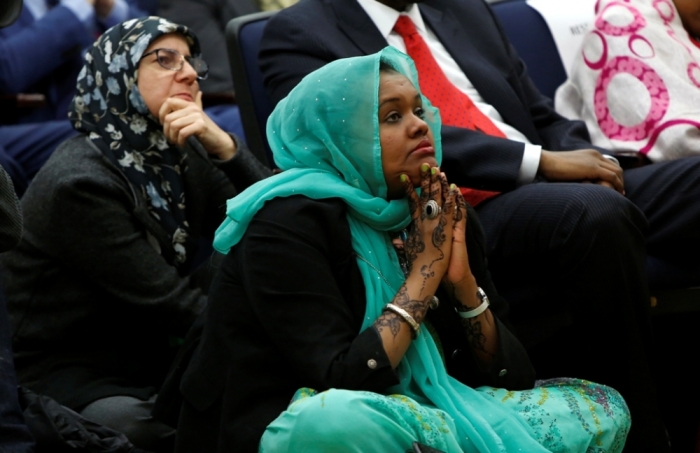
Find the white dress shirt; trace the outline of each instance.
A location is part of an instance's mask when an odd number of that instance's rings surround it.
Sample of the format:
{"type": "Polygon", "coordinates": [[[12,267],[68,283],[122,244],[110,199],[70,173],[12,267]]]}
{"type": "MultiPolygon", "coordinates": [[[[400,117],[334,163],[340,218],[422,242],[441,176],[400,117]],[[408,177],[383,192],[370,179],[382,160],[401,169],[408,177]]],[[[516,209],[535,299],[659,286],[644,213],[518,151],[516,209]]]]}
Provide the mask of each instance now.
{"type": "Polygon", "coordinates": [[[418,32],[426,43],[435,59],[449,81],[458,89],[467,95],[481,112],[485,115],[505,134],[508,139],[524,143],[524,152],[517,183],[520,185],[532,182],[536,174],[539,164],[541,152],[541,146],[532,144],[522,133],[505,122],[497,110],[491,105],[486,103],[446,49],[424,22],[417,4],[412,4],[406,11],[402,13],[375,0],[357,0],[369,16],[388,43],[402,52],[406,53],[406,48],[403,39],[393,28],[400,14],[407,15],[415,24],[418,32]]]}

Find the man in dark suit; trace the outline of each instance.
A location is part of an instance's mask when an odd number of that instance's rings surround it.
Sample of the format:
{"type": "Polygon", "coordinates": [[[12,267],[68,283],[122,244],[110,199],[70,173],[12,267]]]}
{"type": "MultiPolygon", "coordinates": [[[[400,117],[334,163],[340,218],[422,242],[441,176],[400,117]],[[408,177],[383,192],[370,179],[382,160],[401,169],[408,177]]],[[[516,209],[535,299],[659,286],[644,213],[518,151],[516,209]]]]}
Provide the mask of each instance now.
{"type": "Polygon", "coordinates": [[[409,16],[450,83],[471,99],[476,107],[502,132],[503,138],[456,126],[443,126],[443,167],[450,181],[462,186],[502,193],[475,206],[487,234],[490,265],[497,287],[512,302],[512,315],[522,326],[541,331],[552,326],[541,323],[558,318],[572,321],[539,346],[530,349],[540,377],[574,375],[605,383],[619,389],[630,405],[634,420],[630,451],[668,451],[663,425],[658,417],[649,363],[651,341],[648,314],[650,297],[644,264],[648,254],[689,266],[700,248],[696,225],[700,224],[700,158],[691,158],[624,171],[600,149],[593,149],[584,124],[564,119],[553,110],[550,100],[540,95],[488,6],[480,0],[307,0],[280,12],[270,20],[261,44],[260,63],[269,92],[275,102],[284,97],[306,74],[335,59],[373,53],[390,44],[406,52],[405,41],[393,28],[400,14],[409,16]]]}
{"type": "Polygon", "coordinates": [[[77,75],[83,65],[82,51],[94,42],[100,32],[121,21],[148,14],[138,7],[137,0],[28,0],[23,5],[16,23],[0,31],[0,95],[13,96],[20,93],[39,94],[45,97],[44,105],[37,108],[15,111],[11,116],[4,112],[0,121],[0,162],[11,176],[18,194],[22,194],[30,180],[59,143],[76,134],[67,119],[68,107],[75,93],[77,75]]]}

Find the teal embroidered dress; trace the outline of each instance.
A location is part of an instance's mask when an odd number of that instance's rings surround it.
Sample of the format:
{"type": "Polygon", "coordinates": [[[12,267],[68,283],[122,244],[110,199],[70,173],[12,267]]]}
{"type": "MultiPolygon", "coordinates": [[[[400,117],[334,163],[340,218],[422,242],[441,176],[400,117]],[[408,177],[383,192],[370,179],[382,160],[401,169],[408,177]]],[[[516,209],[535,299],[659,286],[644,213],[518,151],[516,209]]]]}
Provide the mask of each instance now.
{"type": "MultiPolygon", "coordinates": [[[[417,441],[446,452],[619,452],[622,448],[630,425],[628,408],[617,392],[604,386],[577,380],[548,381],[534,389],[519,392],[483,387],[472,389],[448,375],[436,343],[426,328],[423,333],[414,340],[397,369],[400,383],[387,389],[384,394],[336,389],[318,393],[311,389],[299,389],[286,411],[269,425],[260,443],[260,452],[403,452],[417,441]]],[[[240,240],[251,220],[268,199],[302,194],[312,199],[341,198],[348,206],[348,217],[354,250],[361,258],[356,261],[365,283],[367,303],[362,331],[370,327],[380,314],[383,306],[394,297],[404,279],[389,233],[405,227],[410,221],[407,200],[386,200],[387,188],[382,169],[378,116],[379,62],[386,62],[418,86],[415,68],[410,58],[390,47],[375,55],[339,60],[308,75],[277,107],[268,121],[267,132],[277,165],[285,172],[256,184],[227,203],[227,217],[215,236],[215,247],[224,254],[240,240]]],[[[438,163],[441,157],[439,113],[423,98],[426,120],[436,137],[435,149],[438,163]]]]}

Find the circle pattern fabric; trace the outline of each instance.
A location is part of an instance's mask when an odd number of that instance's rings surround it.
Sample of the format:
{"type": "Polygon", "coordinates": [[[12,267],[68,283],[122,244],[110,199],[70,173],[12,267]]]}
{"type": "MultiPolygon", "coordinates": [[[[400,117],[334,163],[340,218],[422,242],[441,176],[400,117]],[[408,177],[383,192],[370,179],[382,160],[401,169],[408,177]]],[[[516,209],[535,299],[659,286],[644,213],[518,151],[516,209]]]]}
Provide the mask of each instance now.
{"type": "Polygon", "coordinates": [[[569,80],[557,91],[555,104],[558,111],[566,117],[585,120],[594,145],[618,151],[632,151],[646,154],[653,162],[700,154],[700,143],[696,140],[700,126],[700,47],[685,30],[673,3],[669,0],[600,0],[596,6],[596,18],[571,69],[569,80]],[[624,83],[631,76],[640,83],[624,83]]]}

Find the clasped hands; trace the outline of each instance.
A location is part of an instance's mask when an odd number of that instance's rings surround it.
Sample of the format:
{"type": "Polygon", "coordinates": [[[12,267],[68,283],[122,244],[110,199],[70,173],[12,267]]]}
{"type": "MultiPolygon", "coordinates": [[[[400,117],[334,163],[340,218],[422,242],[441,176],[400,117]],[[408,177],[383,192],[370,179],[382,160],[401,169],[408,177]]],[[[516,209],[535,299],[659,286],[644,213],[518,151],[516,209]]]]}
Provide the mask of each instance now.
{"type": "Polygon", "coordinates": [[[408,176],[402,175],[412,218],[402,250],[409,270],[407,279],[422,279],[422,296],[434,294],[440,284],[446,287],[453,300],[459,300],[472,309],[480,304],[476,297],[477,285],[470,268],[466,243],[466,203],[458,188],[454,184],[449,185],[446,176],[436,167],[430,168],[427,164],[423,164],[420,169],[421,183],[421,195],[417,194],[408,176]],[[431,207],[433,200],[439,207],[437,215],[431,215],[431,207]]]}

